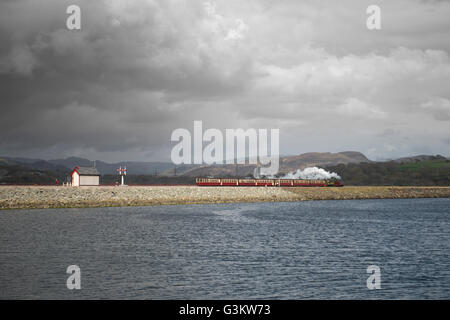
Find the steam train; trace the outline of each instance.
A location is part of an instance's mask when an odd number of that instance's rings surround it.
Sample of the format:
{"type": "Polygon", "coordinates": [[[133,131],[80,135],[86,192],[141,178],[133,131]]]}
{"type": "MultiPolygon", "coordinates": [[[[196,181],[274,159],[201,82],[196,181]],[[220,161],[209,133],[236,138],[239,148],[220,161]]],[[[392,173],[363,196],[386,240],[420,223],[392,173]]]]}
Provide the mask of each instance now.
{"type": "Polygon", "coordinates": [[[224,178],[196,178],[196,182],[197,186],[263,186],[286,187],[341,187],[344,185],[342,181],[333,179],[331,180],[322,180],[300,179],[246,179],[224,178]]]}

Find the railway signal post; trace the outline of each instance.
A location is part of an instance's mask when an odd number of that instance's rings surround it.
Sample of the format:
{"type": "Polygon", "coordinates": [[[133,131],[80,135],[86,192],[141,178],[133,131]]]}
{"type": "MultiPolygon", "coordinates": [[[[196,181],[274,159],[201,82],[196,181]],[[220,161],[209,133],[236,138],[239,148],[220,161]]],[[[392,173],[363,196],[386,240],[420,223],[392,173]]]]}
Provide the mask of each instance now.
{"type": "Polygon", "coordinates": [[[123,169],[121,165],[116,171],[118,171],[119,175],[121,178],[121,184],[119,185],[124,186],[125,186],[124,181],[124,175],[125,177],[127,170],[125,165],[123,169]]]}

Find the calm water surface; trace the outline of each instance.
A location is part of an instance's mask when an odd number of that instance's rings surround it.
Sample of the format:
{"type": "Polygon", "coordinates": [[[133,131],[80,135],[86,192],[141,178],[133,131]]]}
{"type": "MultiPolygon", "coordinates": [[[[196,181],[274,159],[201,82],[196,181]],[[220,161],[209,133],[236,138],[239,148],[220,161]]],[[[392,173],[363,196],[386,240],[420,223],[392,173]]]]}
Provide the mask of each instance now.
{"type": "Polygon", "coordinates": [[[450,199],[405,199],[393,200],[312,201],[308,202],[105,208],[0,211],[0,298],[79,299],[101,298],[136,299],[429,299],[450,299],[450,199]],[[81,266],[81,290],[67,290],[66,285],[66,267],[73,264],[81,266]],[[368,290],[366,267],[373,264],[381,268],[381,290],[368,290]]]}

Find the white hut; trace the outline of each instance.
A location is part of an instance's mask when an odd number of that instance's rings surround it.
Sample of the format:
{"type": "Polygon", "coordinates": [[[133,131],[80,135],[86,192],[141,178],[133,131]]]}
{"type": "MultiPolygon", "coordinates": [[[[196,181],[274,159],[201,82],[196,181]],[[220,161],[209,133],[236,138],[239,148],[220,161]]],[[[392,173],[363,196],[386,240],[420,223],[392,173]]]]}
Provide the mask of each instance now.
{"type": "Polygon", "coordinates": [[[99,180],[100,174],[96,168],[94,167],[82,167],[76,166],[72,172],[71,174],[72,178],[72,186],[98,186],[99,184],[99,180]]]}

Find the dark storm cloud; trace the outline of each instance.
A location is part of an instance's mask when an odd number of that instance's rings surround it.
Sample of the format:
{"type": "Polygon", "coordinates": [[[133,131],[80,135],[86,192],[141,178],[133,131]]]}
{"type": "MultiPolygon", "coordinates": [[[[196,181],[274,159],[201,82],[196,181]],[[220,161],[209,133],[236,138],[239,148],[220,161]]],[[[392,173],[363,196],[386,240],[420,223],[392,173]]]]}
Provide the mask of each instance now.
{"type": "Polygon", "coordinates": [[[448,154],[448,144],[436,138],[448,134],[450,62],[449,55],[450,6],[447,2],[399,1],[381,1],[383,30],[370,33],[365,26],[367,1],[319,2],[313,1],[163,1],[43,1],[21,0],[0,2],[0,90],[2,113],[0,120],[0,147],[3,154],[54,157],[78,155],[108,160],[131,159],[156,160],[170,157],[170,132],[177,127],[191,128],[193,120],[203,120],[206,126],[222,128],[250,127],[263,128],[280,127],[284,154],[309,151],[318,146],[322,150],[358,149],[369,154],[404,155],[425,145],[448,154]],[[70,31],[65,28],[66,9],[69,4],[78,4],[82,11],[82,30],[70,31]],[[409,141],[393,137],[383,137],[378,133],[391,129],[416,138],[409,141]],[[425,126],[431,131],[422,133],[425,126]]]}
{"type": "Polygon", "coordinates": [[[10,142],[16,146],[47,148],[59,143],[78,147],[93,147],[98,151],[141,147],[157,144],[160,139],[167,140],[173,122],[184,117],[186,110],[183,104],[190,100],[216,99],[234,95],[245,89],[251,62],[248,58],[230,57],[214,43],[214,29],[202,24],[208,24],[208,12],[202,3],[194,3],[182,9],[175,3],[168,5],[164,3],[142,2],[134,5],[117,1],[92,4],[86,1],[78,2],[82,9],[82,31],[70,31],[65,29],[65,9],[69,2],[48,1],[49,15],[31,10],[32,2],[5,3],[2,13],[10,15],[2,24],[1,42],[7,44],[6,50],[2,50],[1,77],[2,114],[2,139],[6,148],[10,142]],[[219,59],[213,56],[220,51],[222,55],[219,59]]]}

